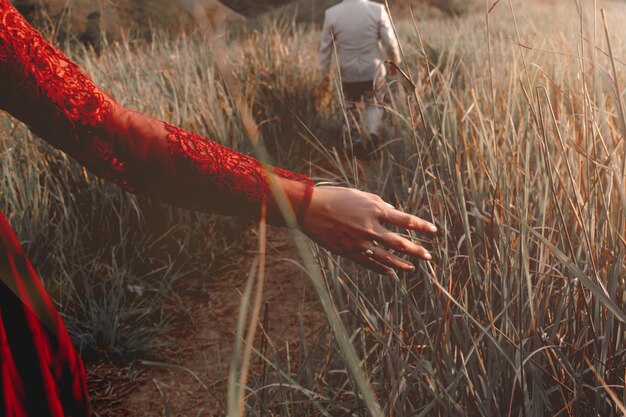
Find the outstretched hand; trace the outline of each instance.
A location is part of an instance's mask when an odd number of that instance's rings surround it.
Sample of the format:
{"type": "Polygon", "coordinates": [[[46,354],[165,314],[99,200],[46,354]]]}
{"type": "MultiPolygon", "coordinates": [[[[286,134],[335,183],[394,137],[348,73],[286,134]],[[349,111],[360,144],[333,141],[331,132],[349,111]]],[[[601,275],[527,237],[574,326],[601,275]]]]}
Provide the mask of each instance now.
{"type": "Polygon", "coordinates": [[[426,233],[433,233],[437,230],[434,225],[424,220],[397,210],[376,195],[342,187],[317,187],[314,192],[310,205],[307,209],[303,218],[302,226],[305,233],[315,241],[335,253],[350,259],[374,271],[384,274],[390,274],[393,269],[412,271],[416,268],[412,263],[390,252],[392,250],[409,255],[413,255],[429,261],[432,257],[426,249],[386,228],[385,224],[396,226],[409,230],[426,233]]]}

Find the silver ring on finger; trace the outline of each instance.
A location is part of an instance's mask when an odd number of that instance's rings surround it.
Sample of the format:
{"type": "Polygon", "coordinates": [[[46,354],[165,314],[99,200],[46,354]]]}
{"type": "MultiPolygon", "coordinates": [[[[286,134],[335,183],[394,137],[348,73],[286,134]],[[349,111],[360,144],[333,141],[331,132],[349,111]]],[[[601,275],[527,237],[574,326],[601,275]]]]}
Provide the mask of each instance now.
{"type": "Polygon", "coordinates": [[[364,254],[370,257],[374,255],[374,249],[378,246],[378,242],[374,240],[373,239],[372,244],[368,249],[364,251],[364,254]]]}

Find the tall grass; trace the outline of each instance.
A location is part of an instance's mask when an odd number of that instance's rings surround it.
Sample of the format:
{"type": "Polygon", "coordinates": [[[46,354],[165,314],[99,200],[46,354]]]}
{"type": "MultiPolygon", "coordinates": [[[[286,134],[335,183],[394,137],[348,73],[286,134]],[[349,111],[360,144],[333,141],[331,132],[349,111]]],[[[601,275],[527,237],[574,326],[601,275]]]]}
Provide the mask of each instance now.
{"type": "MultiPolygon", "coordinates": [[[[425,243],[437,253],[434,262],[422,265],[420,273],[390,281],[354,268],[343,260],[319,252],[328,286],[362,360],[362,366],[383,408],[382,415],[413,416],[428,415],[615,415],[624,411],[626,367],[624,273],[625,215],[621,96],[622,74],[613,36],[613,54],[609,50],[598,10],[584,3],[578,16],[574,5],[502,4],[490,11],[490,33],[485,33],[485,13],[446,22],[398,23],[414,88],[408,80],[396,82],[385,136],[388,140],[377,160],[368,163],[357,185],[380,194],[400,208],[435,220],[442,231],[435,241],[425,243]],[[564,16],[558,22],[544,16],[564,16]]],[[[333,342],[323,337],[311,345],[303,340],[296,371],[286,372],[279,356],[269,359],[280,382],[256,386],[248,402],[250,416],[269,409],[273,415],[368,415],[368,411],[333,342]]],[[[337,164],[335,181],[345,181],[344,167],[337,164]]],[[[614,18],[624,15],[618,5],[608,4],[614,18]]]]}
{"type": "MultiPolygon", "coordinates": [[[[6,215],[55,301],[78,348],[88,357],[126,358],[138,355],[149,356],[164,347],[162,336],[173,316],[185,313],[186,306],[177,304],[174,289],[181,280],[207,279],[213,275],[216,267],[225,263],[226,255],[245,235],[245,225],[226,219],[172,208],[125,192],[118,187],[96,178],[76,163],[30,134],[24,126],[6,116],[2,116],[0,131],[2,197],[0,208],[6,215]]],[[[106,56],[99,58],[84,50],[68,51],[90,75],[119,101],[131,107],[217,138],[238,138],[237,127],[222,110],[198,112],[196,107],[208,103],[228,105],[225,93],[216,83],[210,67],[196,58],[197,71],[181,70],[193,47],[189,40],[182,40],[177,46],[166,42],[164,48],[157,42],[140,47],[153,48],[138,56],[136,46],[129,43],[109,48],[106,56]],[[122,65],[132,61],[134,66],[122,65]],[[208,88],[197,89],[198,84],[208,88]]]]}
{"type": "MultiPolygon", "coordinates": [[[[310,159],[310,170],[329,179],[378,193],[399,208],[434,221],[441,230],[435,239],[424,243],[435,257],[431,263],[419,263],[418,272],[385,279],[311,246],[323,272],[326,287],[361,362],[366,381],[355,381],[331,333],[321,332],[316,340],[301,339],[299,350],[255,351],[267,361],[267,374],[249,378],[245,403],[247,415],[286,415],[365,416],[368,409],[358,387],[369,384],[386,416],[565,416],[620,415],[626,398],[626,304],[624,274],[626,250],[625,123],[622,105],[624,34],[619,24],[625,13],[620,3],[607,3],[607,37],[598,6],[587,2],[503,2],[489,3],[483,12],[452,20],[396,21],[410,80],[395,79],[384,135],[386,142],[375,160],[360,164],[341,156],[341,110],[337,96],[323,98],[314,64],[317,34],[285,22],[227,40],[232,69],[259,124],[263,139],[278,161],[295,167],[310,159]]],[[[5,141],[2,163],[3,205],[37,265],[60,265],[47,276],[63,277],[59,288],[78,288],[86,282],[75,275],[125,277],[105,280],[122,292],[132,270],[147,256],[128,241],[142,241],[148,202],[129,196],[90,177],[56,153],[40,146],[5,118],[2,129],[19,140],[5,141]],[[119,237],[100,250],[117,255],[106,260],[71,244],[103,226],[119,237]],[[79,203],[89,197],[88,211],[79,203]],[[50,242],[64,242],[50,251],[50,242]]],[[[247,150],[245,134],[226,88],[216,73],[213,57],[202,34],[135,47],[128,43],[110,47],[99,59],[84,53],[76,57],[102,86],[127,105],[247,150]]],[[[203,236],[208,219],[166,209],[170,221],[162,233],[171,239],[170,228],[190,227],[192,237],[203,236]]],[[[146,286],[145,273],[167,283],[182,274],[171,251],[172,261],[153,258],[157,266],[134,274],[135,282],[146,286]]],[[[68,317],[81,317],[80,290],[61,291],[56,296],[68,317]]],[[[106,308],[77,324],[76,336],[88,337],[106,308]]],[[[129,294],[119,297],[130,310],[111,305],[109,311],[141,311],[129,294]]],[[[214,234],[200,252],[220,250],[214,234]]],[[[190,237],[179,245],[182,250],[196,240],[190,237]]],[[[152,324],[162,319],[147,313],[152,324]]],[[[169,294],[169,286],[154,293],[169,294]]]]}

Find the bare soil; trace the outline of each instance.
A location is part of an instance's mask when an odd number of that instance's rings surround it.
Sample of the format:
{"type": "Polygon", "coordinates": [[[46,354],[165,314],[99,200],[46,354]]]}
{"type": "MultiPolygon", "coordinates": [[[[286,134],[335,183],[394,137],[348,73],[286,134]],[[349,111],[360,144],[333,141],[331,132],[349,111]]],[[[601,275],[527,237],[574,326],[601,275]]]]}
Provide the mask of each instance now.
{"type": "MultiPolygon", "coordinates": [[[[207,283],[208,289],[205,295],[181,294],[181,300],[188,308],[187,318],[173,325],[168,337],[174,340],[174,355],[157,363],[141,362],[123,365],[97,364],[89,366],[87,370],[92,406],[97,416],[133,417],[164,416],[181,417],[224,416],[227,375],[233,352],[235,328],[243,289],[257,254],[254,249],[245,253],[238,267],[224,274],[222,279],[207,283]]],[[[298,255],[286,229],[269,227],[268,231],[266,281],[264,292],[266,314],[261,315],[266,318],[264,330],[271,344],[278,347],[289,345],[291,351],[297,350],[302,331],[307,340],[312,340],[325,324],[323,312],[308,278],[292,260],[299,260],[298,255]]],[[[258,375],[262,368],[260,359],[254,357],[252,373],[258,375]]],[[[255,348],[260,348],[263,337],[258,336],[255,348]]]]}

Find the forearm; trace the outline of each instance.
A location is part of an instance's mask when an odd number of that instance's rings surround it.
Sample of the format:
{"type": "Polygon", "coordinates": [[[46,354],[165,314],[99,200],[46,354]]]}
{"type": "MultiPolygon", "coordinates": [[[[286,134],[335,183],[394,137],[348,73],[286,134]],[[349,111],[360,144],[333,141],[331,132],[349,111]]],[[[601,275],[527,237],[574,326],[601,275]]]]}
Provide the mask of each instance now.
{"type": "MultiPolygon", "coordinates": [[[[178,206],[245,217],[258,217],[263,201],[268,205],[268,214],[274,222],[280,223],[281,218],[269,186],[269,175],[257,160],[229,149],[217,143],[163,122],[124,108],[103,92],[63,54],[52,46],[20,16],[7,0],[0,1],[0,107],[28,125],[33,132],[74,158],[97,175],[113,181],[136,193],[143,194],[178,206]]],[[[311,183],[307,177],[284,170],[270,168],[287,194],[289,200],[297,211],[304,202],[311,183]]]]}
{"type": "Polygon", "coordinates": [[[381,18],[380,29],[379,35],[386,53],[389,59],[397,65],[401,65],[401,57],[399,43],[397,38],[389,16],[386,11],[384,11],[381,18]]]}
{"type": "Polygon", "coordinates": [[[319,55],[320,67],[320,72],[322,76],[326,76],[329,73],[331,60],[332,44],[329,46],[331,47],[323,46],[320,49],[319,55]]]}
{"type": "Polygon", "coordinates": [[[121,155],[127,155],[126,172],[125,176],[128,184],[135,192],[149,195],[172,204],[193,209],[251,218],[258,217],[261,202],[267,203],[269,220],[279,224],[283,223],[278,205],[270,187],[270,175],[283,191],[295,212],[301,212],[307,203],[307,193],[311,192],[312,182],[306,176],[269,166],[264,166],[257,160],[187,131],[115,104],[112,114],[113,140],[121,155]]]}
{"type": "Polygon", "coordinates": [[[399,44],[394,40],[392,44],[391,44],[386,48],[388,59],[398,66],[402,63],[402,61],[400,53],[399,44]]]}
{"type": "MultiPolygon", "coordinates": [[[[97,176],[113,181],[134,193],[145,195],[176,206],[202,211],[251,218],[258,218],[261,203],[265,202],[268,207],[268,221],[282,225],[283,220],[277,203],[270,188],[270,173],[284,191],[295,212],[300,212],[306,201],[307,189],[312,185],[308,177],[272,167],[264,167],[255,159],[234,151],[214,142],[169,124],[123,107],[102,93],[99,114],[92,125],[73,122],[67,116],[62,116],[41,97],[29,97],[29,93],[23,90],[2,96],[15,98],[2,106],[18,119],[24,121],[33,132],[74,158],[97,176]]],[[[11,93],[10,89],[4,88],[2,93],[11,93]]]]}

